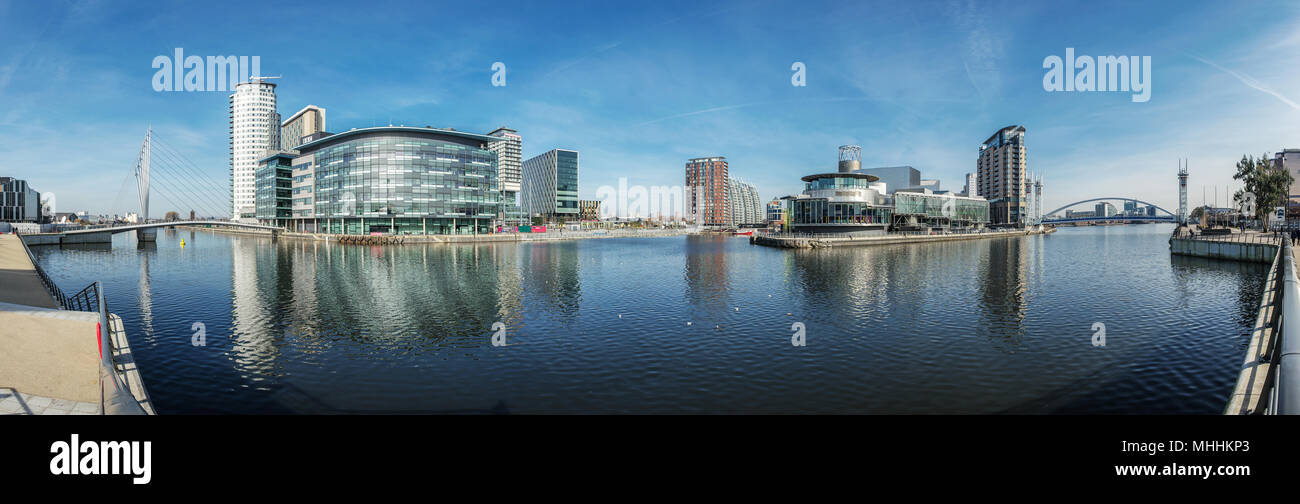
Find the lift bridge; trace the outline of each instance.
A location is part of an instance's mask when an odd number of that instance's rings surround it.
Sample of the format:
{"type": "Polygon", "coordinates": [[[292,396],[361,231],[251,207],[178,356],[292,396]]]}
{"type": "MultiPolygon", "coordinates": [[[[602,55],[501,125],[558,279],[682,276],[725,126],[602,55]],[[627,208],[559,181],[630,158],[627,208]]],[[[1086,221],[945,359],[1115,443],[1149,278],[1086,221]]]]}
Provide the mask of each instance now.
{"type": "Polygon", "coordinates": [[[1120,197],[1100,197],[1077,201],[1063,206],[1047,213],[1049,217],[1042,219],[1044,224],[1088,223],[1095,222],[1177,222],[1179,216],[1154,204],[1132,198],[1120,197]],[[1060,212],[1075,206],[1090,203],[1110,201],[1132,202],[1153,208],[1159,213],[1155,215],[1122,215],[1100,216],[1096,215],[1085,217],[1069,218],[1053,217],[1060,212]]]}

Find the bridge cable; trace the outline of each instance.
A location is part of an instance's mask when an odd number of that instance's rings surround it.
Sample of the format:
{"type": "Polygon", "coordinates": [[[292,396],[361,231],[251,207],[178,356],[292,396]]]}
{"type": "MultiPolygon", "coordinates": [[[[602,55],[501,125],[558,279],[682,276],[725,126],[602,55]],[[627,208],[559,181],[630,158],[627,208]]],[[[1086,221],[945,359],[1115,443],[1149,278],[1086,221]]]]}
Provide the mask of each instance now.
{"type": "MultiPolygon", "coordinates": [[[[174,175],[164,170],[159,170],[154,173],[158,177],[152,177],[159,182],[159,186],[172,194],[176,196],[181,196],[192,201],[189,209],[207,212],[212,211],[208,206],[212,204],[210,200],[206,200],[200,197],[196,197],[193,191],[187,189],[177,189],[174,185],[179,183],[173,180],[174,175]]],[[[183,210],[183,207],[175,210],[183,210]]],[[[151,186],[153,181],[151,178],[151,186]]],[[[185,186],[181,184],[182,188],[185,186]]]]}
{"type": "MultiPolygon", "coordinates": [[[[176,182],[167,177],[152,177],[151,184],[156,180],[158,182],[157,187],[151,187],[151,192],[157,192],[163,195],[169,194],[175,196],[187,201],[190,205],[178,205],[174,210],[179,211],[192,210],[197,212],[208,213],[212,211],[210,202],[197,197],[191,192],[176,189],[174,185],[176,182]],[[164,189],[164,191],[157,191],[157,189],[164,189]]],[[[161,172],[153,174],[159,175],[161,172]]]]}
{"type": "MultiPolygon", "coordinates": [[[[170,167],[165,163],[159,166],[164,169],[157,172],[160,181],[168,182],[169,190],[174,190],[173,185],[177,185],[182,189],[176,192],[184,193],[187,198],[192,199],[195,205],[203,207],[202,210],[206,212],[211,211],[210,205],[214,205],[214,200],[201,188],[197,188],[185,183],[185,180],[168,169],[170,167]]],[[[225,206],[215,202],[216,208],[220,209],[225,206]]]]}
{"type": "MultiPolygon", "coordinates": [[[[159,172],[161,174],[169,175],[169,180],[178,179],[175,182],[185,188],[193,189],[205,197],[196,199],[203,202],[207,205],[216,204],[216,208],[221,209],[227,206],[220,203],[220,200],[211,194],[212,190],[202,184],[193,182],[203,180],[187,174],[177,167],[174,161],[167,156],[158,157],[159,172]]],[[[195,195],[191,191],[190,196],[195,195]]],[[[210,211],[210,209],[205,209],[205,211],[210,211]]]]}
{"type": "Polygon", "coordinates": [[[202,181],[208,184],[217,192],[229,196],[231,192],[231,188],[227,185],[210,178],[201,175],[202,171],[198,166],[187,158],[176,149],[171,146],[167,142],[163,141],[156,144],[159,148],[159,152],[176,162],[180,167],[185,169],[198,180],[202,181]]]}
{"type": "MultiPolygon", "coordinates": [[[[182,161],[177,160],[175,156],[164,150],[157,151],[163,156],[160,159],[165,167],[174,171],[168,174],[173,174],[180,178],[185,179],[191,186],[195,186],[202,192],[209,195],[220,203],[221,197],[216,196],[216,194],[228,197],[229,193],[228,189],[221,189],[217,183],[202,177],[190,170],[186,169],[182,161]]],[[[220,208],[229,207],[228,202],[219,206],[220,208]]]]}

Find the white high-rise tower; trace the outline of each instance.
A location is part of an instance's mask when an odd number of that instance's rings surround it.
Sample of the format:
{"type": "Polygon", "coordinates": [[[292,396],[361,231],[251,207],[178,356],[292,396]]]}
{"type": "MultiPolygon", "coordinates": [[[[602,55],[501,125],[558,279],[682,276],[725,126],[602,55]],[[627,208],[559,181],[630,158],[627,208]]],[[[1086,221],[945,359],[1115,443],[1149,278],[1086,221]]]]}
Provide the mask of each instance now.
{"type": "Polygon", "coordinates": [[[267,156],[268,149],[279,148],[279,118],[276,104],[275,83],[267,82],[267,78],[254,76],[247,82],[238,84],[229,99],[230,127],[230,160],[232,211],[232,219],[255,218],[255,173],[258,160],[267,156]]]}

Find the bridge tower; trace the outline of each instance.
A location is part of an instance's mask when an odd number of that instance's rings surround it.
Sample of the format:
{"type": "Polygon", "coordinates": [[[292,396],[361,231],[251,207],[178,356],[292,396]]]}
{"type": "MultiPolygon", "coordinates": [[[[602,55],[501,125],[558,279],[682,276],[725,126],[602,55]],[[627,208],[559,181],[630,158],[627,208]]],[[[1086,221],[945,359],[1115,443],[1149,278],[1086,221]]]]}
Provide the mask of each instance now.
{"type": "Polygon", "coordinates": [[[1034,186],[1034,205],[1033,214],[1035,217],[1035,225],[1041,224],[1043,217],[1041,208],[1042,198],[1042,176],[1040,173],[1036,178],[1034,186]]]}
{"type": "MultiPolygon", "coordinates": [[[[150,159],[152,128],[150,127],[144,140],[137,161],[135,173],[140,204],[140,215],[141,223],[147,223],[149,216],[149,191],[150,159]]],[[[156,228],[136,229],[137,241],[142,242],[156,242],[156,228]]]]}
{"type": "Polygon", "coordinates": [[[1179,161],[1178,182],[1179,180],[1179,210],[1177,218],[1179,225],[1185,225],[1188,219],[1187,196],[1187,180],[1188,176],[1187,161],[1184,159],[1179,161]]]}

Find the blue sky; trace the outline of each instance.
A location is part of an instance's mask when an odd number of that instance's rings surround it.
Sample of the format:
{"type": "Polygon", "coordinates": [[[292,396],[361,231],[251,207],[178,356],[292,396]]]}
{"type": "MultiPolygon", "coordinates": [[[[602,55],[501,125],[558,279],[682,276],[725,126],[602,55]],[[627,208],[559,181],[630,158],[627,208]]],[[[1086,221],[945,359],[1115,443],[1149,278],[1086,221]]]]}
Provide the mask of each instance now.
{"type": "Polygon", "coordinates": [[[158,93],[151,86],[153,58],[181,46],[188,55],[259,55],[263,74],[284,76],[278,83],[279,112],[286,117],[309,103],[327,108],[330,131],[389,124],[430,125],[484,133],[505,124],[522,134],[526,158],[556,147],[581,150],[580,194],[586,199],[624,175],[632,185],[681,185],[686,158],[726,155],[734,176],[757,185],[763,199],[800,191],[799,175],[833,170],[839,144],[861,144],[864,166],[908,164],[960,191],[964,173],[973,171],[979,144],[1003,125],[1025,125],[1030,169],[1045,176],[1045,209],[1097,195],[1134,197],[1175,209],[1177,158],[1191,158],[1191,204],[1200,204],[1202,188],[1224,192],[1238,158],[1300,145],[1300,5],[1295,2],[816,2],[596,2],[420,2],[208,2],[0,1],[0,174],[28,179],[37,190],[57,193],[59,211],[123,212],[135,204],[134,183],[127,180],[146,127],[192,160],[210,177],[228,183],[227,92],[158,93]],[[1136,104],[1123,92],[1050,93],[1043,90],[1044,57],[1063,56],[1070,46],[1080,55],[1150,55],[1152,62],[1151,101],[1136,104]],[[507,87],[491,87],[491,65],[498,60],[507,64],[507,87]],[[791,64],[806,63],[807,87],[791,86],[791,64]]]}

